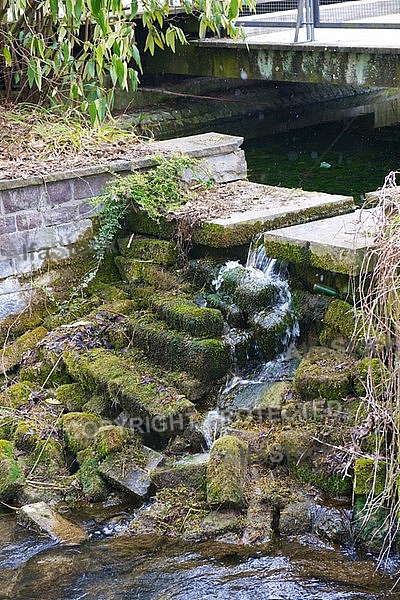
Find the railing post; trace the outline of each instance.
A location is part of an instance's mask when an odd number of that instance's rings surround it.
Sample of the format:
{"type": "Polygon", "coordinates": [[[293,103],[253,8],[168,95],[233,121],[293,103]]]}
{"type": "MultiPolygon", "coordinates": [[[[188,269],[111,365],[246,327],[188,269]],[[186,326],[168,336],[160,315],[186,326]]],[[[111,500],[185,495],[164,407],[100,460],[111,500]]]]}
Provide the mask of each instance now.
{"type": "Polygon", "coordinates": [[[319,27],[320,25],[320,0],[312,0],[313,8],[313,19],[314,27],[319,27]]]}

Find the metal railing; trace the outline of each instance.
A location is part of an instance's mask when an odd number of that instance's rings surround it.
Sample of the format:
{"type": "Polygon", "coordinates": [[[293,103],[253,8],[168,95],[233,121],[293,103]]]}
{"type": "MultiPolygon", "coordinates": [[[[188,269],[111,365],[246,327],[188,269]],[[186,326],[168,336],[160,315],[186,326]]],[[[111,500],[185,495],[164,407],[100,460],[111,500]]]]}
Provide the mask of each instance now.
{"type": "Polygon", "coordinates": [[[249,11],[244,10],[236,24],[245,27],[262,27],[275,28],[292,27],[295,31],[294,43],[298,42],[299,28],[306,27],[307,41],[314,41],[314,28],[343,28],[400,29],[400,0],[262,0],[257,3],[255,15],[251,16],[249,11]]]}

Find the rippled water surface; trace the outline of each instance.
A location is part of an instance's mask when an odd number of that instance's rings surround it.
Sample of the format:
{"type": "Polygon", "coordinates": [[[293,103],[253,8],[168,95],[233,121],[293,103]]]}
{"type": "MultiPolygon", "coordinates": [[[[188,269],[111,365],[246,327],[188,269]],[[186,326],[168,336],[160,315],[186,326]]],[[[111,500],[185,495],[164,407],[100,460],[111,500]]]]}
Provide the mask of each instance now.
{"type": "Polygon", "coordinates": [[[375,564],[371,559],[356,557],[352,550],[345,551],[321,545],[312,545],[309,540],[292,542],[274,541],[271,546],[258,549],[219,543],[183,543],[170,538],[161,538],[152,536],[134,537],[125,534],[112,537],[94,538],[79,547],[60,547],[15,525],[14,515],[4,514],[0,520],[0,598],[64,600],[112,600],[116,599],[169,600],[289,599],[294,600],[317,599],[321,600],[374,599],[387,597],[394,580],[389,574],[375,571],[375,564]]]}

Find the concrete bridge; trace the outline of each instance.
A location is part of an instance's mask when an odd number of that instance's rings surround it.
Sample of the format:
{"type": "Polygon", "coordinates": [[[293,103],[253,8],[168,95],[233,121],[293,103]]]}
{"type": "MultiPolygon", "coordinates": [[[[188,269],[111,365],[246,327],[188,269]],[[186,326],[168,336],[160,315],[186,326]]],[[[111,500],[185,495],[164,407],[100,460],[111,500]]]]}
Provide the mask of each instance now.
{"type": "Polygon", "coordinates": [[[156,51],[155,57],[146,57],[145,72],[219,77],[224,78],[240,78],[246,80],[262,80],[356,85],[362,87],[400,87],[400,14],[385,16],[386,27],[390,24],[391,28],[363,28],[360,23],[347,23],[342,27],[325,27],[315,28],[313,41],[307,41],[306,28],[300,29],[296,44],[294,29],[264,26],[259,15],[242,18],[240,22],[245,22],[246,40],[233,40],[226,38],[209,38],[193,41],[190,45],[178,47],[175,54],[168,51],[156,51]]]}

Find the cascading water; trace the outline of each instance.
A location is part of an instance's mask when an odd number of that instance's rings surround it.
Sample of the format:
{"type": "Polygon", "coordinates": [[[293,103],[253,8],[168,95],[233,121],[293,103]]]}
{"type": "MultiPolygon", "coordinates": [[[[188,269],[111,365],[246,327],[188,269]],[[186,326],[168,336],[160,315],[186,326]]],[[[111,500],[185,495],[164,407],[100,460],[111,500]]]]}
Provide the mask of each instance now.
{"type": "Polygon", "coordinates": [[[216,408],[208,412],[203,423],[203,434],[209,449],[239,413],[242,417],[248,414],[254,415],[261,410],[260,400],[276,382],[290,380],[299,362],[295,346],[299,333],[299,325],[294,313],[286,266],[278,261],[267,256],[259,235],[251,245],[245,267],[237,261],[228,261],[220,270],[212,282],[215,291],[229,299],[231,303],[227,317],[225,337],[231,348],[232,354],[232,370],[225,384],[219,393],[216,408]],[[229,317],[235,314],[235,320],[229,317]]]}

